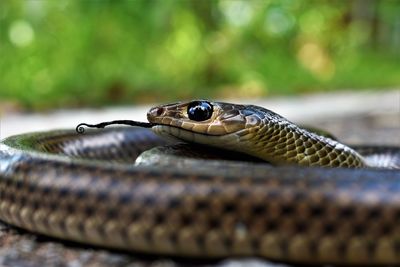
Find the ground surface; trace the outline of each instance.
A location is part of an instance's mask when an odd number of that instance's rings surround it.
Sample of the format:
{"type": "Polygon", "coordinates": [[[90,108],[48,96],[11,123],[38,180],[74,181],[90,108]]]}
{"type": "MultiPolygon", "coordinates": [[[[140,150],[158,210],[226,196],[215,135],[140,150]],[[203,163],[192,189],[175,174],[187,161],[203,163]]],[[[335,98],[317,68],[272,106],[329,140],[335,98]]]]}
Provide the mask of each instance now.
{"type": "MultiPolygon", "coordinates": [[[[285,116],[293,121],[325,129],[331,132],[341,140],[350,144],[355,143],[380,144],[400,146],[400,90],[391,90],[391,91],[375,93],[374,92],[329,94],[317,95],[285,99],[277,99],[262,101],[240,101],[255,103],[271,109],[285,116]]],[[[250,266],[287,266],[258,259],[229,259],[214,263],[199,263],[178,261],[171,259],[129,254],[67,243],[32,234],[0,223],[0,266],[77,266],[161,266],[250,266]]],[[[104,120],[121,119],[128,119],[145,120],[145,113],[148,107],[140,107],[136,108],[119,108],[100,110],[62,111],[50,114],[3,114],[0,133],[2,138],[13,134],[57,128],[65,128],[74,127],[80,122],[99,122],[104,120]]]]}

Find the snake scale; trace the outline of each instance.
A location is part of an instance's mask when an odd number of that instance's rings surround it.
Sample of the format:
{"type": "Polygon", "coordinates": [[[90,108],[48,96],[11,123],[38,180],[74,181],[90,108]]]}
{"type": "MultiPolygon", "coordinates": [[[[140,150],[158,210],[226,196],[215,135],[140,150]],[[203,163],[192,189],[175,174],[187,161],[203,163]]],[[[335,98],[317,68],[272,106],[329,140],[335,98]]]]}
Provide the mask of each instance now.
{"type": "MultiPolygon", "coordinates": [[[[234,256],[257,256],[276,261],[306,264],[369,265],[400,265],[400,173],[397,169],[400,162],[400,147],[348,147],[334,140],[303,129],[271,111],[259,107],[206,101],[192,101],[155,107],[148,112],[149,126],[156,133],[183,140],[240,152],[270,162],[208,159],[195,159],[191,165],[170,166],[171,160],[166,164],[134,165],[135,159],[144,151],[160,145],[166,145],[166,141],[148,129],[137,127],[121,127],[87,131],[84,135],[68,130],[24,134],[7,138],[0,143],[0,219],[17,227],[48,236],[127,251],[195,258],[220,258],[234,256]]],[[[180,160],[174,155],[171,161],[180,160]]],[[[170,157],[156,154],[159,158],[170,157]]]]}

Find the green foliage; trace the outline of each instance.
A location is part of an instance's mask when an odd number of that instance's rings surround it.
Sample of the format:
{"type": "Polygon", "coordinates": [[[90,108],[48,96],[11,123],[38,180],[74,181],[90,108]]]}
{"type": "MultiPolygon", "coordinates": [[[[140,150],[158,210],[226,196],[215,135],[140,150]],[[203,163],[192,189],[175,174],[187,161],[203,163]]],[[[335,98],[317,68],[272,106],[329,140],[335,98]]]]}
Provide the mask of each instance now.
{"type": "Polygon", "coordinates": [[[264,0],[176,1],[135,0],[117,1],[106,0],[70,1],[39,1],[8,0],[0,2],[0,101],[16,101],[26,108],[44,109],[68,106],[95,106],[155,101],[159,102],[190,98],[257,97],[273,94],[288,94],[345,88],[388,87],[400,85],[400,5],[398,1],[297,1],[293,0],[271,1],[264,0]]]}

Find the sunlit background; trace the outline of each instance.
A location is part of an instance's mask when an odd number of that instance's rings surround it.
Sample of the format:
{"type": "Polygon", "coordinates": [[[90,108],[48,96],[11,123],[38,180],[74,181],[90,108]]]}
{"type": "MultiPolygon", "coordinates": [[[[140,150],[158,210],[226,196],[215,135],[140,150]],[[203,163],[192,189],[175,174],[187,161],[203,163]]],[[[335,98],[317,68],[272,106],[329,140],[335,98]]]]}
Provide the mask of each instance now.
{"type": "Polygon", "coordinates": [[[0,4],[0,106],[22,110],[45,110],[63,107],[93,107],[167,101],[199,97],[208,98],[254,98],[332,90],[373,88],[377,89],[400,87],[400,1],[299,1],[293,0],[271,1],[266,0],[254,1],[227,0],[213,1],[156,1],[138,0],[122,1],[92,0],[88,1],[2,0],[0,4]]]}

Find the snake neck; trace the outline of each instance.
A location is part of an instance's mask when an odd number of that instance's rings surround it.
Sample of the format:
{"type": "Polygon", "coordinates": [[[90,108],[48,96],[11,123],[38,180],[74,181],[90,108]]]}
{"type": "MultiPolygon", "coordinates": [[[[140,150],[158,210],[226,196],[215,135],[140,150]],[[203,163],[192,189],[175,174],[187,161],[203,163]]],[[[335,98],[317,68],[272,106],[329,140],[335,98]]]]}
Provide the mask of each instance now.
{"type": "Polygon", "coordinates": [[[361,155],[351,148],[332,139],[317,134],[301,128],[278,115],[264,120],[263,126],[258,131],[258,135],[262,137],[257,140],[250,141],[255,148],[257,156],[276,165],[289,164],[295,164],[305,166],[344,167],[366,167],[367,165],[365,161],[361,155]]]}

